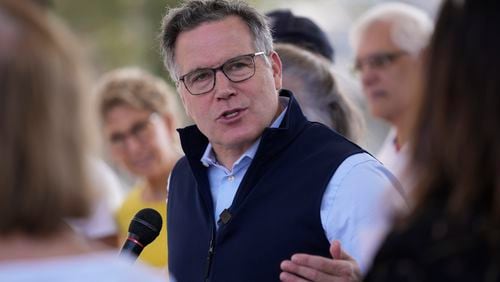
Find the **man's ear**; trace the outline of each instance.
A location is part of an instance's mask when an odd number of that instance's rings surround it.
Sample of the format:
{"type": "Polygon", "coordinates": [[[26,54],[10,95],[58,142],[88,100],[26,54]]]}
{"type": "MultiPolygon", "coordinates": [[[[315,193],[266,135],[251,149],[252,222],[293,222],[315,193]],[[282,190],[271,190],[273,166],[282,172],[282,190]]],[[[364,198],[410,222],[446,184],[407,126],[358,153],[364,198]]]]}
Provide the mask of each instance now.
{"type": "Polygon", "coordinates": [[[275,84],[275,89],[278,90],[282,88],[282,63],[280,58],[277,52],[273,51],[272,51],[269,56],[270,61],[273,73],[273,76],[275,84]]]}

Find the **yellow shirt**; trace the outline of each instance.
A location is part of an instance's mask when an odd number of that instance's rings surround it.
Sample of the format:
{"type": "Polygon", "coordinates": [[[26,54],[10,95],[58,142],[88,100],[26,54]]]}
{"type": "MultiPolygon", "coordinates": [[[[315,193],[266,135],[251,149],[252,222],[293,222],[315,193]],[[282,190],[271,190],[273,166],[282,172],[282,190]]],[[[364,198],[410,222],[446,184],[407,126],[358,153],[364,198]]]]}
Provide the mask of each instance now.
{"type": "Polygon", "coordinates": [[[131,221],[137,212],[144,208],[152,208],[160,213],[163,222],[161,231],[158,237],[151,243],[143,249],[138,259],[147,264],[156,267],[166,269],[168,258],[167,246],[166,215],[166,200],[153,202],[145,202],[142,198],[142,192],[144,189],[144,184],[138,184],[129,192],[116,214],[119,232],[119,236],[121,244],[125,241],[128,235],[128,228],[131,221]]]}

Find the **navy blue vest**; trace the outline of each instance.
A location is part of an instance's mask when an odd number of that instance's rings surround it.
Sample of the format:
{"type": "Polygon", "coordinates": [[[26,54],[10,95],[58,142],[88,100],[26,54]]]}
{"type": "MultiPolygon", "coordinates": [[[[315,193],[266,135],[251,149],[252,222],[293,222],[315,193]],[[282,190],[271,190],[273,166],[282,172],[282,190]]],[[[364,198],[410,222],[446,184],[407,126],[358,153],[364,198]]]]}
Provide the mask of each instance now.
{"type": "Polygon", "coordinates": [[[177,163],[171,175],[167,215],[168,229],[169,271],[178,282],[205,281],[231,282],[252,281],[279,281],[280,262],[295,253],[307,253],[329,257],[329,244],[320,220],[320,207],[323,194],[330,179],[341,162],[352,154],[363,152],[358,146],[321,124],[307,121],[290,92],[282,91],[280,95],[290,97],[288,109],[280,128],[266,128],[255,156],[239,187],[233,202],[217,232],[213,215],[213,204],[206,169],[200,160],[209,141],[194,125],[180,130],[182,146],[186,156],[177,163]]]}

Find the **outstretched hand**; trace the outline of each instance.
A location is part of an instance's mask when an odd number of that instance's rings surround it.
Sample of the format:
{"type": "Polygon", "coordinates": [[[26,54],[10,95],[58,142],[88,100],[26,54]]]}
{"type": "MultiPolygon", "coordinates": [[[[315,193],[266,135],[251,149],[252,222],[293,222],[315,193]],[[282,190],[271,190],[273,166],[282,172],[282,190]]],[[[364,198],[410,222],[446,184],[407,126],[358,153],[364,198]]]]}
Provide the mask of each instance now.
{"type": "Polygon", "coordinates": [[[280,280],[286,282],[301,282],[305,281],[326,282],[357,282],[361,281],[361,271],[356,261],[348,254],[342,250],[340,243],[337,239],[331,242],[330,251],[332,258],[328,258],[304,254],[294,254],[290,260],[286,260],[281,263],[281,269],[280,280]]]}

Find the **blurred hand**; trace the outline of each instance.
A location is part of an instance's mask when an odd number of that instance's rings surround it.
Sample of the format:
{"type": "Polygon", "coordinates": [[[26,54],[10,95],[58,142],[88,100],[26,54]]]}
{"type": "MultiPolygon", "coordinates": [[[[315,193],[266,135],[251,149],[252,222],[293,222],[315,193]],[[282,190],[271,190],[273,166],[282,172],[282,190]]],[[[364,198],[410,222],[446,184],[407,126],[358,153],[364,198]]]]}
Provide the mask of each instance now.
{"type": "Polygon", "coordinates": [[[326,282],[360,282],[362,278],[360,269],[356,261],[349,255],[341,249],[340,243],[337,239],[331,242],[330,253],[334,259],[304,254],[294,254],[291,258],[291,260],[286,260],[281,263],[281,269],[280,280],[286,282],[301,282],[305,281],[326,282]]]}

